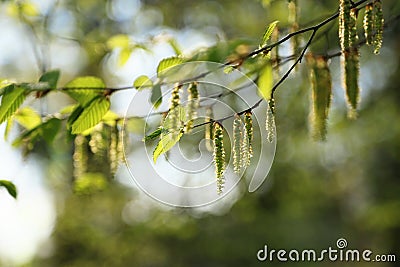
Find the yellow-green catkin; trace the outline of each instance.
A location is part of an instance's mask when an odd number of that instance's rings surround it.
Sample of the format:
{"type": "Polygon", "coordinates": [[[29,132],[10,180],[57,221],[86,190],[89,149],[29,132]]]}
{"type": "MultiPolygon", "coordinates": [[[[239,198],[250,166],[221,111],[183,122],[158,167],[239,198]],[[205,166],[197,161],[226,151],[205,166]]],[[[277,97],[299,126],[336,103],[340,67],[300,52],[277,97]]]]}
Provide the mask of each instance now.
{"type": "Polygon", "coordinates": [[[360,89],[358,84],[359,80],[359,50],[356,48],[354,48],[349,51],[344,51],[344,85],[346,94],[346,98],[349,106],[348,116],[351,120],[357,118],[357,110],[359,101],[360,93],[360,89]]]}
{"type": "Polygon", "coordinates": [[[191,130],[193,126],[194,120],[196,119],[197,115],[197,110],[199,106],[199,98],[198,85],[195,81],[189,85],[187,90],[188,92],[187,116],[187,120],[185,130],[188,134],[191,130]]]}
{"type": "Polygon", "coordinates": [[[358,10],[355,8],[351,8],[351,3],[346,0],[341,0],[339,20],[340,28],[341,29],[340,34],[342,48],[343,82],[347,100],[349,106],[348,117],[354,119],[357,117],[357,109],[359,101],[360,90],[358,85],[359,81],[359,51],[357,45],[358,38],[356,24],[358,14],[358,10]]]}
{"type": "Polygon", "coordinates": [[[377,0],[373,2],[375,15],[374,18],[374,26],[375,34],[373,39],[374,53],[378,55],[382,46],[383,38],[384,20],[383,15],[382,4],[380,0],[377,0]]]}
{"type": "Polygon", "coordinates": [[[105,141],[102,134],[103,130],[103,123],[99,123],[101,124],[96,125],[90,135],[89,147],[90,147],[91,152],[95,155],[100,155],[103,150],[105,149],[106,145],[104,141],[105,141]]]}
{"type": "Polygon", "coordinates": [[[311,54],[307,54],[307,62],[309,66],[310,70],[311,94],[311,110],[310,114],[311,134],[312,138],[316,141],[322,141],[326,140],[327,128],[327,122],[330,104],[332,96],[332,81],[330,71],[328,64],[327,59],[321,56],[314,56],[311,54]]]}
{"type": "Polygon", "coordinates": [[[113,126],[115,127],[111,127],[110,140],[108,155],[110,167],[110,173],[112,177],[114,177],[118,168],[119,163],[118,154],[118,142],[119,130],[117,125],[113,126]]]}
{"type": "Polygon", "coordinates": [[[126,126],[123,126],[119,131],[117,137],[117,156],[118,162],[125,162],[124,151],[124,145],[127,145],[126,142],[129,139],[127,138],[124,139],[124,135],[127,133],[126,130],[126,126]],[[125,143],[124,141],[125,139],[125,143]]]}
{"type": "Polygon", "coordinates": [[[350,41],[351,21],[351,14],[350,16],[351,10],[351,4],[352,6],[351,0],[340,0],[339,9],[339,38],[340,42],[341,50],[344,51],[350,47],[350,41]]]}
{"type": "Polygon", "coordinates": [[[357,43],[358,42],[357,25],[358,9],[354,8],[353,7],[350,11],[350,19],[348,23],[349,23],[349,45],[350,47],[354,47],[357,43]]]}
{"type": "Polygon", "coordinates": [[[241,168],[246,168],[249,166],[251,162],[251,158],[249,152],[249,140],[247,136],[246,130],[244,130],[243,133],[243,135],[241,147],[241,168]]]}
{"type": "Polygon", "coordinates": [[[233,123],[233,158],[234,172],[238,174],[240,173],[242,165],[242,153],[241,153],[243,138],[242,124],[240,116],[236,114],[233,123]]]}
{"type": "Polygon", "coordinates": [[[271,143],[274,141],[275,135],[275,122],[274,115],[271,108],[269,107],[267,110],[266,117],[266,121],[265,125],[267,133],[267,140],[270,144],[271,143]]]}
{"type": "Polygon", "coordinates": [[[87,163],[88,159],[87,150],[87,145],[88,143],[86,137],[82,135],[77,135],[74,140],[74,144],[73,165],[73,175],[75,180],[82,176],[87,170],[87,163]]]}
{"type": "MultiPolygon", "coordinates": [[[[288,10],[289,14],[288,17],[288,21],[291,26],[290,27],[290,33],[293,33],[299,30],[298,18],[299,8],[297,4],[297,0],[290,0],[288,3],[288,10]]],[[[300,42],[299,37],[300,39],[300,35],[296,35],[291,38],[291,42],[292,50],[294,55],[296,54],[299,48],[300,42]]]]}
{"type": "Polygon", "coordinates": [[[178,107],[180,106],[180,93],[182,86],[181,84],[176,84],[171,93],[170,106],[169,113],[170,125],[168,125],[168,129],[171,134],[177,134],[181,128],[180,111],[178,107]]]}
{"type": "Polygon", "coordinates": [[[252,146],[253,138],[253,125],[252,112],[250,111],[246,111],[244,114],[244,120],[246,135],[248,140],[247,141],[248,143],[249,157],[250,159],[253,155],[253,150],[252,146]]]}
{"type": "Polygon", "coordinates": [[[217,122],[213,122],[213,133],[214,147],[214,151],[213,155],[214,159],[217,187],[217,194],[221,194],[223,190],[225,181],[224,177],[225,165],[225,153],[223,141],[223,128],[221,124],[217,122]]]}
{"type": "Polygon", "coordinates": [[[374,15],[373,4],[371,3],[366,5],[365,10],[363,22],[364,33],[367,46],[368,45],[372,45],[373,43],[374,33],[375,13],[374,15]]]}
{"type": "Polygon", "coordinates": [[[213,137],[213,133],[212,122],[211,124],[213,117],[213,110],[211,107],[207,107],[206,109],[205,120],[206,125],[205,126],[205,145],[207,150],[211,152],[213,151],[213,146],[212,141],[213,137]]]}

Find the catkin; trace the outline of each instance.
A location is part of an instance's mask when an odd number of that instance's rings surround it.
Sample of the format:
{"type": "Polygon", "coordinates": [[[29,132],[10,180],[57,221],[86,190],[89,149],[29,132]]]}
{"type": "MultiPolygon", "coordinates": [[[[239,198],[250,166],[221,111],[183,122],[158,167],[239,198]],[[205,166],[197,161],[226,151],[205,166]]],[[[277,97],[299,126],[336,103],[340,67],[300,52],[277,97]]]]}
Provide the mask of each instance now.
{"type": "Polygon", "coordinates": [[[77,135],[74,140],[74,144],[73,165],[74,169],[73,171],[73,175],[75,180],[82,176],[87,170],[87,163],[88,159],[87,150],[87,141],[85,136],[81,135],[77,135]]]}
{"type": "Polygon", "coordinates": [[[183,85],[177,84],[173,89],[171,93],[170,105],[169,116],[170,125],[168,125],[168,128],[171,134],[175,134],[180,131],[179,130],[181,126],[180,113],[180,111],[178,107],[180,106],[180,91],[183,85]]]}
{"type": "Polygon", "coordinates": [[[349,0],[340,0],[339,11],[339,35],[341,50],[344,51],[350,47],[350,38],[351,22],[350,24],[351,17],[350,12],[351,14],[351,1],[349,0]]]}
{"type": "Polygon", "coordinates": [[[345,89],[347,101],[349,105],[349,110],[348,114],[349,118],[356,118],[358,104],[360,91],[358,84],[359,74],[359,49],[356,47],[358,39],[356,23],[357,22],[358,10],[355,8],[351,8],[351,0],[340,0],[339,23],[339,35],[341,43],[342,52],[343,76],[344,89],[345,89]]]}
{"type": "Polygon", "coordinates": [[[187,121],[185,129],[185,132],[190,132],[193,126],[193,122],[197,115],[197,110],[199,106],[199,95],[198,91],[197,84],[196,82],[190,84],[187,90],[188,92],[187,116],[187,121]]]}
{"type": "MultiPolygon", "coordinates": [[[[291,25],[290,29],[290,33],[293,33],[299,30],[298,17],[298,13],[299,9],[297,4],[297,0],[290,0],[288,3],[288,10],[289,12],[288,17],[288,21],[291,25]]],[[[300,45],[300,35],[294,35],[291,39],[290,37],[291,42],[292,52],[295,56],[295,53],[296,55],[300,45]]],[[[296,66],[296,71],[297,69],[297,64],[296,66]]]]}
{"type": "Polygon", "coordinates": [[[223,129],[221,124],[217,122],[214,122],[213,125],[214,132],[213,130],[214,150],[213,156],[214,158],[215,169],[217,184],[217,190],[218,194],[221,194],[223,189],[225,180],[224,181],[225,159],[225,152],[223,142],[223,129]]]}
{"type": "Polygon", "coordinates": [[[310,70],[310,80],[312,89],[311,96],[312,106],[310,114],[311,133],[312,137],[315,141],[322,141],[326,140],[327,128],[327,122],[329,109],[331,100],[332,90],[332,82],[331,75],[326,58],[319,56],[316,57],[311,54],[307,55],[307,62],[309,66],[310,70]]]}
{"type": "Polygon", "coordinates": [[[110,167],[110,173],[113,178],[118,168],[119,161],[118,156],[118,140],[119,130],[117,125],[113,126],[115,127],[111,127],[110,140],[108,155],[109,159],[110,167]]]}
{"type": "Polygon", "coordinates": [[[242,126],[240,116],[236,114],[233,123],[233,158],[234,172],[236,173],[240,173],[242,165],[242,158],[241,148],[243,137],[242,126]]]}
{"type": "Polygon", "coordinates": [[[344,87],[346,92],[346,96],[349,107],[348,117],[354,120],[357,116],[357,109],[359,101],[360,89],[358,85],[359,75],[359,50],[356,48],[354,48],[349,51],[345,51],[344,56],[344,87]]]}
{"type": "Polygon", "coordinates": [[[206,110],[205,119],[205,124],[206,122],[205,129],[205,141],[206,149],[211,152],[213,151],[212,138],[213,140],[213,133],[212,122],[211,124],[213,117],[213,109],[210,107],[209,106],[206,110]]]}
{"type": "Polygon", "coordinates": [[[248,141],[248,145],[249,157],[250,159],[253,155],[252,140],[253,142],[253,124],[252,115],[251,111],[246,111],[244,114],[244,122],[245,126],[246,134],[248,141]]]}
{"type": "Polygon", "coordinates": [[[245,168],[249,166],[251,162],[251,159],[249,155],[249,142],[248,144],[249,139],[248,139],[246,131],[244,131],[243,134],[242,142],[241,147],[241,154],[242,152],[241,161],[241,168],[245,168]]]}
{"type": "Polygon", "coordinates": [[[365,10],[363,22],[364,31],[366,43],[368,45],[372,45],[373,43],[374,31],[374,18],[375,16],[373,8],[373,4],[368,4],[365,8],[365,10]]]}
{"type": "Polygon", "coordinates": [[[89,146],[91,151],[94,155],[99,155],[105,148],[104,140],[102,132],[103,132],[103,124],[101,123],[97,125],[96,125],[92,132],[90,136],[89,146]]]}
{"type": "Polygon", "coordinates": [[[267,141],[270,143],[272,143],[275,137],[274,127],[275,123],[274,115],[271,108],[268,108],[267,110],[266,119],[266,123],[265,123],[267,134],[267,141]]]}
{"type": "Polygon", "coordinates": [[[373,41],[374,49],[374,53],[379,55],[380,49],[382,46],[383,38],[384,20],[383,15],[382,4],[380,0],[376,0],[374,3],[374,9],[375,13],[374,20],[374,25],[375,35],[373,41]]]}

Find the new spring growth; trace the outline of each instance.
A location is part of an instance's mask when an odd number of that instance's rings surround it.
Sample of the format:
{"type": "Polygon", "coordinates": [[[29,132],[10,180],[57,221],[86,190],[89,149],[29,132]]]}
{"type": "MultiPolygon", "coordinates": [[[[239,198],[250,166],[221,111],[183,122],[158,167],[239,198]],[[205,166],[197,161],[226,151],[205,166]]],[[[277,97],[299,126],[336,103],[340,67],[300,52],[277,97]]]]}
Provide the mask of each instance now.
{"type": "Polygon", "coordinates": [[[366,43],[367,45],[371,45],[373,44],[374,30],[374,25],[375,21],[374,18],[375,16],[372,2],[365,7],[365,10],[363,22],[364,31],[366,43]]]}
{"type": "Polygon", "coordinates": [[[187,89],[188,93],[187,115],[187,120],[185,130],[186,134],[190,132],[193,126],[193,122],[196,118],[197,114],[197,110],[199,106],[199,95],[198,91],[197,84],[198,83],[194,82],[189,85],[187,89]]]}
{"type": "Polygon", "coordinates": [[[214,159],[215,169],[217,186],[217,190],[218,194],[221,194],[224,186],[225,157],[225,152],[223,142],[223,129],[222,125],[218,122],[214,122],[213,125],[213,131],[214,151],[213,155],[214,159]]]}
{"type": "Polygon", "coordinates": [[[241,119],[239,115],[235,114],[235,117],[233,123],[233,138],[234,136],[233,143],[233,158],[234,172],[238,174],[240,173],[242,165],[242,158],[243,154],[241,152],[243,139],[243,135],[241,119]]]}
{"type": "Polygon", "coordinates": [[[174,134],[178,132],[181,127],[180,114],[180,112],[178,108],[180,104],[180,92],[182,85],[178,84],[176,84],[171,93],[170,106],[169,116],[170,118],[170,125],[167,126],[171,134],[174,134]]]}
{"type": "Polygon", "coordinates": [[[213,110],[211,107],[207,107],[206,109],[205,120],[206,125],[205,126],[205,141],[206,149],[211,152],[213,151],[212,138],[213,140],[213,129],[211,121],[212,121],[213,115],[213,110]]]}
{"type": "Polygon", "coordinates": [[[380,49],[382,45],[383,40],[383,36],[384,22],[383,15],[382,4],[380,0],[376,0],[374,3],[374,9],[375,13],[374,20],[374,25],[375,35],[373,41],[374,48],[374,52],[375,54],[379,54],[380,49]]]}
{"type": "Polygon", "coordinates": [[[339,7],[339,35],[341,50],[344,51],[350,47],[350,31],[352,27],[350,22],[351,18],[350,11],[351,13],[351,0],[340,0],[339,7]]]}

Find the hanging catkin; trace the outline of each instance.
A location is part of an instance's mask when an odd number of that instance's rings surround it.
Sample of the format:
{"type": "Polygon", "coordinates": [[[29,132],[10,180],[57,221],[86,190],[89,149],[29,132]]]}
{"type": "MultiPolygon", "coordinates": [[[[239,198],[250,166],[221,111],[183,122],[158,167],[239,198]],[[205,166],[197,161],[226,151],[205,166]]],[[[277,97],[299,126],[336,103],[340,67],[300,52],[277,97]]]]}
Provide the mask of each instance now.
{"type": "MultiPolygon", "coordinates": [[[[293,33],[299,30],[298,18],[299,8],[297,4],[297,0],[289,0],[288,3],[288,13],[289,11],[288,18],[288,22],[291,26],[290,27],[290,33],[293,33]]],[[[295,34],[292,38],[290,38],[292,49],[292,51],[293,55],[296,55],[300,45],[300,35],[295,34]]],[[[298,68],[296,64],[296,71],[297,69],[298,68]]]]}
{"type": "Polygon", "coordinates": [[[233,123],[233,158],[234,172],[238,174],[241,170],[242,164],[242,156],[243,156],[241,152],[243,138],[242,125],[240,116],[236,114],[233,123]]]}
{"type": "Polygon", "coordinates": [[[265,125],[267,133],[267,141],[270,143],[272,143],[275,137],[275,132],[274,125],[275,127],[274,115],[271,108],[267,108],[266,120],[265,125]]]}
{"type": "Polygon", "coordinates": [[[112,177],[114,177],[119,165],[118,152],[118,142],[119,130],[117,125],[113,126],[110,130],[111,131],[110,136],[110,141],[108,155],[110,167],[110,173],[112,177]]]}
{"type": "Polygon", "coordinates": [[[366,5],[365,10],[363,22],[364,31],[366,43],[368,45],[372,45],[373,43],[374,33],[375,13],[374,15],[373,4],[371,3],[366,5]]]}
{"type": "Polygon", "coordinates": [[[180,111],[178,107],[180,106],[180,91],[183,85],[177,84],[173,89],[171,93],[170,105],[169,114],[168,113],[170,125],[166,125],[168,128],[169,132],[173,135],[179,132],[180,127],[181,129],[180,111]]]}
{"type": "Polygon", "coordinates": [[[197,83],[195,82],[189,85],[187,90],[188,92],[187,116],[187,120],[185,130],[186,133],[190,132],[193,126],[193,122],[197,115],[197,110],[199,106],[199,95],[197,85],[197,83]]]}
{"type": "Polygon", "coordinates": [[[252,140],[253,142],[253,125],[252,112],[250,111],[246,111],[244,114],[244,122],[245,126],[246,134],[248,141],[249,158],[251,158],[253,155],[252,140]]]}
{"type": "Polygon", "coordinates": [[[340,0],[339,9],[339,38],[340,42],[341,50],[344,51],[350,47],[350,39],[351,21],[350,23],[351,18],[350,14],[351,10],[351,0],[340,0]]]}
{"type": "Polygon", "coordinates": [[[330,71],[327,62],[326,58],[319,56],[314,56],[310,53],[307,57],[307,62],[310,69],[309,75],[312,89],[311,96],[311,106],[312,106],[310,114],[311,134],[312,138],[317,141],[322,141],[326,140],[328,114],[331,100],[332,90],[332,83],[330,71]]]}
{"type": "Polygon", "coordinates": [[[101,152],[105,149],[106,145],[104,141],[103,134],[102,134],[104,127],[103,128],[103,123],[99,123],[99,124],[95,126],[90,135],[89,147],[90,147],[91,152],[95,155],[101,156],[101,152]]]}
{"type": "Polygon", "coordinates": [[[224,182],[225,158],[225,152],[223,142],[223,129],[221,124],[217,122],[213,122],[213,129],[214,151],[213,155],[214,159],[217,186],[217,190],[218,194],[221,194],[224,186],[224,182]]]}
{"type": "Polygon", "coordinates": [[[206,149],[211,152],[213,151],[213,147],[212,143],[213,137],[213,131],[212,122],[211,124],[213,117],[213,110],[211,107],[207,107],[206,109],[205,120],[206,125],[205,126],[205,141],[206,149]]]}
{"type": "Polygon", "coordinates": [[[374,19],[374,26],[375,34],[373,39],[374,51],[375,54],[379,54],[380,50],[381,46],[382,48],[383,37],[384,21],[382,8],[382,4],[380,0],[375,0],[373,6],[375,14],[374,19]]]}
{"type": "Polygon", "coordinates": [[[359,101],[360,90],[358,85],[359,75],[359,51],[357,45],[358,40],[357,29],[357,23],[358,10],[355,8],[351,8],[351,0],[340,0],[339,25],[339,34],[342,50],[342,57],[343,83],[349,108],[348,117],[353,119],[357,117],[357,109],[359,101]]]}
{"type": "Polygon", "coordinates": [[[74,169],[73,171],[73,175],[75,180],[82,176],[87,170],[87,163],[88,159],[87,150],[87,145],[88,143],[85,136],[81,135],[77,135],[74,140],[74,144],[73,165],[74,169]]]}

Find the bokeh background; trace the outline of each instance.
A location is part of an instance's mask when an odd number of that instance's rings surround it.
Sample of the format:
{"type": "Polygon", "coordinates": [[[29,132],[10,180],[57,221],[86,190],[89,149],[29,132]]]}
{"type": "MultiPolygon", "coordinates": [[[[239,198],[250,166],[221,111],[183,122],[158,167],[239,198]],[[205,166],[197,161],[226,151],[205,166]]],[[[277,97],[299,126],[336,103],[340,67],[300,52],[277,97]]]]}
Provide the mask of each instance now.
{"type": "MultiPolygon", "coordinates": [[[[358,120],[346,119],[346,105],[341,84],[340,57],[333,58],[330,64],[334,87],[334,97],[329,120],[328,141],[316,144],[310,137],[308,119],[310,100],[310,85],[304,63],[286,80],[276,93],[277,150],[272,169],[262,187],[254,193],[247,193],[244,186],[227,204],[200,209],[185,209],[168,207],[154,201],[137,189],[124,165],[120,167],[117,179],[101,192],[83,196],[72,193],[72,149],[70,144],[60,141],[53,147],[47,147],[25,158],[10,144],[20,131],[14,129],[8,141],[0,140],[0,177],[14,181],[19,190],[18,200],[12,199],[4,190],[0,190],[0,266],[77,266],[238,266],[281,265],[285,263],[260,263],[255,255],[265,245],[277,249],[324,249],[335,245],[337,238],[346,238],[350,248],[369,249],[378,254],[396,254],[398,263],[375,263],[376,266],[399,266],[400,256],[400,92],[398,87],[400,74],[400,25],[395,19],[400,13],[400,2],[396,0],[383,0],[385,20],[392,22],[385,32],[381,55],[373,55],[371,48],[361,47],[361,77],[362,98],[358,120]]],[[[77,76],[94,75],[102,77],[110,87],[130,85],[140,74],[153,75],[160,60],[175,54],[171,41],[181,48],[184,55],[191,56],[201,49],[223,44],[230,40],[239,40],[256,49],[267,24],[277,19],[283,32],[289,27],[287,0],[210,0],[206,1],[170,0],[45,0],[19,1],[26,4],[26,18],[35,31],[14,14],[13,1],[4,1],[0,1],[0,77],[20,81],[37,81],[43,59],[48,68],[62,70],[60,85],[77,76]],[[121,65],[120,50],[109,46],[109,38],[118,34],[128,35],[131,43],[137,45],[121,65]]],[[[299,0],[299,26],[305,28],[337,11],[338,1],[299,0]]],[[[314,53],[333,53],[338,51],[337,23],[332,23],[332,28],[310,47],[314,53]]],[[[53,112],[70,100],[53,93],[44,101],[28,100],[28,104],[42,111],[53,112]]],[[[120,115],[126,110],[132,92],[123,92],[114,96],[112,109],[120,115]]],[[[349,266],[374,266],[372,262],[345,263],[349,266]]],[[[344,266],[341,262],[326,262],[318,266],[344,266]]],[[[290,55],[289,44],[282,47],[282,54],[290,55]]],[[[308,266],[313,263],[290,263],[291,266],[308,266]]]]}

